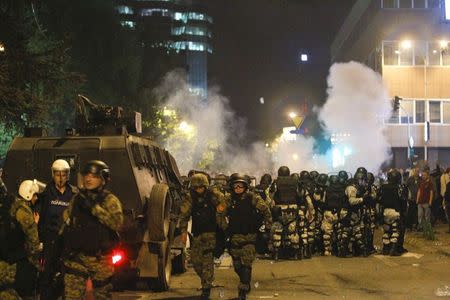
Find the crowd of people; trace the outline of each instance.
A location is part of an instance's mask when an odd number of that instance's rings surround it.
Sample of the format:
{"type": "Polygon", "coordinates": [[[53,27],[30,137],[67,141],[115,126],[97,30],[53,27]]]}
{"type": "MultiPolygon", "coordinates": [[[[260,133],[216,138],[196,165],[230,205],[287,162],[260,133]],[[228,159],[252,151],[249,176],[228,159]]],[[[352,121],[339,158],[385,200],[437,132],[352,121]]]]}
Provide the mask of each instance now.
{"type": "MultiPolygon", "coordinates": [[[[180,206],[179,226],[182,243],[190,239],[190,258],[195,271],[200,276],[202,288],[201,299],[209,299],[214,278],[214,263],[226,250],[231,255],[234,269],[239,278],[238,291],[239,299],[246,299],[251,289],[252,266],[258,252],[275,260],[284,259],[300,260],[318,256],[336,256],[342,258],[361,256],[366,257],[376,252],[374,238],[375,227],[382,226],[382,255],[398,256],[407,251],[403,246],[406,230],[427,230],[445,213],[448,223],[450,214],[450,168],[443,172],[431,172],[427,168],[404,171],[393,169],[376,177],[362,166],[352,174],[344,170],[328,174],[305,170],[294,174],[287,166],[280,166],[276,179],[265,173],[257,185],[251,176],[238,173],[229,176],[219,174],[212,178],[208,173],[194,170],[185,177],[180,206]],[[189,233],[189,221],[192,225],[189,233]]],[[[119,243],[118,232],[122,226],[124,217],[120,200],[105,188],[110,178],[109,167],[102,161],[90,161],[81,170],[81,188],[69,185],[70,167],[66,160],[58,159],[51,165],[52,179],[47,185],[34,180],[25,180],[19,185],[17,197],[11,195],[0,180],[0,299],[20,299],[32,296],[38,291],[42,299],[83,299],[86,289],[86,279],[92,279],[96,299],[110,299],[113,287],[111,281],[114,269],[109,260],[110,250],[119,243]]]]}
{"type": "Polygon", "coordinates": [[[227,246],[240,281],[238,288],[239,299],[245,299],[250,287],[252,263],[257,253],[268,255],[275,259],[310,259],[313,255],[328,256],[334,255],[343,258],[359,256],[366,257],[376,252],[374,245],[374,231],[379,225],[383,232],[381,240],[382,246],[381,255],[399,256],[408,251],[403,247],[406,229],[423,230],[432,225],[431,208],[435,205],[449,217],[450,199],[449,169],[439,177],[439,195],[436,196],[436,187],[428,169],[412,169],[408,174],[400,170],[392,169],[378,177],[360,166],[353,175],[343,170],[333,174],[320,174],[316,171],[292,173],[286,165],[278,168],[278,176],[273,180],[271,174],[263,174],[258,185],[253,184],[252,176],[235,173],[230,176],[219,174],[212,178],[206,172],[192,171],[185,179],[186,195],[182,205],[184,241],[187,235],[187,221],[192,218],[192,262],[202,284],[202,299],[208,299],[214,275],[214,256],[219,257],[227,246]]]}

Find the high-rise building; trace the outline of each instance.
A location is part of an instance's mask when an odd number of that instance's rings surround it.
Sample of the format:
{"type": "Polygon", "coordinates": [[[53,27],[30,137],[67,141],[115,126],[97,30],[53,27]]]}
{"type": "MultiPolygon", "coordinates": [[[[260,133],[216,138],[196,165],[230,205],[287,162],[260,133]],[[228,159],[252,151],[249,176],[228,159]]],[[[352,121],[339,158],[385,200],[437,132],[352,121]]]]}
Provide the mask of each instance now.
{"type": "Polygon", "coordinates": [[[387,122],[388,124],[387,136],[393,152],[393,164],[397,167],[406,167],[410,165],[410,158],[427,160],[432,169],[438,161],[443,166],[450,165],[450,0],[357,0],[332,43],[331,50],[332,62],[344,62],[352,60],[362,62],[381,74],[388,87],[391,99],[400,98],[400,107],[387,122]]]}
{"type": "Polygon", "coordinates": [[[117,9],[121,17],[121,24],[129,29],[138,31],[144,47],[149,47],[166,49],[167,53],[171,53],[179,59],[180,67],[184,67],[187,72],[187,78],[192,92],[199,95],[205,99],[207,98],[207,67],[208,55],[212,53],[212,47],[210,42],[212,37],[211,26],[213,22],[212,18],[207,13],[207,9],[200,1],[190,0],[117,0],[117,9]]]}

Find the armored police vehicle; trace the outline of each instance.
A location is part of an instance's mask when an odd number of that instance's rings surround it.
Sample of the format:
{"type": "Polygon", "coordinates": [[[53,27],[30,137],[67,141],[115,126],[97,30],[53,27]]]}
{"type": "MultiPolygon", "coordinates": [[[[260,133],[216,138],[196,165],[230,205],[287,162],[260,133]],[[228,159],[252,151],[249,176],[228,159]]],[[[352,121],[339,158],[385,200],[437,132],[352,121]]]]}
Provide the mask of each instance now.
{"type": "Polygon", "coordinates": [[[24,137],[15,137],[7,153],[2,176],[9,190],[16,190],[22,180],[33,178],[46,182],[51,180],[51,163],[57,159],[66,159],[71,167],[71,183],[80,186],[81,181],[78,171],[86,162],[96,159],[106,162],[110,168],[112,180],[107,187],[121,200],[124,213],[124,225],[120,233],[123,254],[114,258],[114,264],[126,257],[126,263],[118,266],[119,274],[117,284],[121,286],[121,278],[130,278],[119,273],[135,276],[129,282],[148,282],[153,289],[166,290],[169,286],[173,260],[173,271],[185,272],[185,256],[183,244],[174,244],[177,228],[182,189],[178,167],[173,157],[149,138],[140,134],[140,114],[135,112],[127,115],[122,108],[95,104],[81,94],[76,101],[76,128],[67,131],[66,136],[48,137],[41,134],[42,130],[27,130],[24,137]]]}

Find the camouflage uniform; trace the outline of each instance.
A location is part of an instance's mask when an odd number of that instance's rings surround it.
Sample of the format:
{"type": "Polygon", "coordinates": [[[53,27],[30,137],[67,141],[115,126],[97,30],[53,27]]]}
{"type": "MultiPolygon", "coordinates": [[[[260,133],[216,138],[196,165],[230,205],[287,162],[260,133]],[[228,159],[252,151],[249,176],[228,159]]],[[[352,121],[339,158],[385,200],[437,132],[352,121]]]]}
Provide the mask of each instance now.
{"type": "MultiPolygon", "coordinates": [[[[35,222],[32,211],[27,201],[21,198],[17,198],[11,205],[11,207],[9,211],[12,218],[15,219],[20,226],[20,230],[24,233],[24,244],[26,259],[20,257],[11,264],[5,261],[0,261],[0,299],[20,299],[19,294],[26,296],[31,296],[33,293],[34,285],[31,281],[36,274],[39,267],[39,255],[40,251],[37,224],[35,222]],[[18,282],[17,272],[20,268],[21,276],[19,275],[24,281],[18,282]]],[[[0,241],[0,243],[7,243],[7,241],[0,241]]],[[[5,205],[5,203],[1,203],[0,205],[5,205]]]]}
{"type": "Polygon", "coordinates": [[[311,258],[312,247],[314,243],[315,219],[315,212],[312,197],[313,199],[313,194],[311,191],[311,187],[306,184],[302,184],[301,191],[301,201],[298,207],[298,229],[300,236],[302,245],[303,255],[306,258],[311,258]]]}
{"type": "Polygon", "coordinates": [[[376,225],[376,202],[378,194],[377,186],[373,185],[369,185],[368,188],[369,197],[369,201],[365,201],[364,208],[364,234],[366,242],[366,247],[369,252],[373,253],[375,250],[373,244],[373,238],[376,225]]]}
{"type": "Polygon", "coordinates": [[[255,251],[256,231],[259,224],[254,218],[262,217],[267,230],[270,230],[272,223],[272,218],[270,210],[265,201],[255,194],[250,192],[245,192],[240,195],[232,194],[224,199],[224,210],[218,214],[219,216],[218,221],[220,227],[227,231],[230,237],[230,243],[229,250],[233,260],[234,269],[240,278],[240,282],[238,286],[239,291],[243,291],[246,293],[250,291],[250,287],[252,264],[255,258],[256,250],[255,251]],[[238,208],[244,205],[245,201],[249,201],[254,211],[249,213],[252,215],[239,215],[243,211],[238,208]]]}
{"type": "Polygon", "coordinates": [[[362,210],[362,206],[364,202],[363,194],[359,191],[356,184],[352,184],[347,187],[345,192],[348,198],[349,203],[351,208],[350,211],[350,224],[352,235],[351,233],[351,238],[354,247],[359,250],[362,255],[367,256],[366,246],[363,235],[364,233],[363,215],[362,210]]]}
{"type": "MultiPolygon", "coordinates": [[[[86,253],[82,250],[71,250],[72,245],[65,245],[64,263],[65,271],[64,281],[65,287],[65,299],[83,299],[86,287],[86,281],[89,277],[93,282],[96,291],[94,291],[96,299],[110,299],[111,295],[112,285],[109,280],[113,274],[114,270],[109,253],[98,249],[96,254],[86,253]]],[[[77,224],[77,220],[73,214],[77,205],[82,205],[82,201],[91,201],[94,205],[88,208],[90,209],[89,213],[94,217],[99,225],[104,226],[113,232],[118,231],[123,222],[123,216],[122,207],[119,199],[111,193],[105,190],[98,192],[94,192],[85,190],[81,190],[74,198],[68,208],[64,213],[63,238],[67,235],[67,230],[72,227],[83,224],[77,224]]],[[[103,249],[107,251],[113,249],[103,249]]]]}
{"type": "MultiPolygon", "coordinates": [[[[193,232],[194,236],[191,240],[190,248],[191,260],[195,271],[201,280],[202,289],[211,289],[214,278],[214,253],[216,246],[216,224],[211,224],[212,226],[210,232],[193,232]]],[[[196,195],[194,192],[186,194],[181,204],[180,229],[182,233],[187,232],[189,219],[193,216],[193,230],[198,226],[194,223],[198,221],[193,215],[194,211],[193,208],[196,204],[205,203],[205,205],[212,205],[215,210],[222,201],[223,203],[223,194],[219,193],[217,189],[207,190],[205,186],[204,196],[196,195]]]]}

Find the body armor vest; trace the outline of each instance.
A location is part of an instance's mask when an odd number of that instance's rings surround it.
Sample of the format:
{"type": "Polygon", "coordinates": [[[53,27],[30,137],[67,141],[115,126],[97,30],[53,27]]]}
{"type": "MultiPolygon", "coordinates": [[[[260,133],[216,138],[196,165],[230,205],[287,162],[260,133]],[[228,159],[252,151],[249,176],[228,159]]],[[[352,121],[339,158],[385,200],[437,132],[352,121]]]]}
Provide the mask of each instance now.
{"type": "Polygon", "coordinates": [[[381,190],[380,201],[381,205],[385,208],[391,208],[397,210],[395,211],[400,211],[401,207],[399,192],[399,186],[396,184],[392,184],[388,183],[383,185],[382,184],[381,190]]]}
{"type": "Polygon", "coordinates": [[[26,257],[25,244],[25,235],[20,225],[16,219],[11,216],[11,203],[15,199],[4,199],[0,200],[3,202],[0,206],[0,260],[6,261],[11,264],[15,263],[20,260],[26,257]]]}
{"type": "Polygon", "coordinates": [[[345,191],[341,185],[332,185],[327,188],[326,192],[325,205],[325,210],[336,210],[342,208],[344,201],[346,198],[345,191]]]}
{"type": "Polygon", "coordinates": [[[192,207],[192,232],[194,236],[198,236],[202,233],[211,232],[216,232],[217,227],[216,222],[216,209],[213,203],[213,197],[214,197],[210,191],[206,190],[204,195],[200,196],[191,191],[192,207]]]}
{"type": "Polygon", "coordinates": [[[241,199],[232,199],[233,203],[229,210],[228,214],[229,218],[229,232],[231,235],[236,234],[251,234],[256,233],[259,227],[260,221],[260,217],[256,209],[253,205],[252,200],[252,195],[246,192],[241,199]]]}
{"type": "MultiPolygon", "coordinates": [[[[101,223],[97,217],[91,214],[91,212],[81,205],[81,202],[86,200],[82,197],[88,197],[92,196],[80,193],[74,199],[73,208],[71,216],[71,222],[64,232],[64,246],[66,254],[82,252],[87,255],[94,256],[100,254],[105,254],[110,251],[111,251],[118,241],[117,233],[105,225],[101,223]]],[[[109,192],[103,191],[97,197],[96,201],[99,205],[104,201],[109,192]]]]}
{"type": "Polygon", "coordinates": [[[296,179],[289,176],[278,176],[276,184],[276,191],[274,196],[274,200],[276,205],[287,205],[298,204],[298,183],[296,179]]]}

